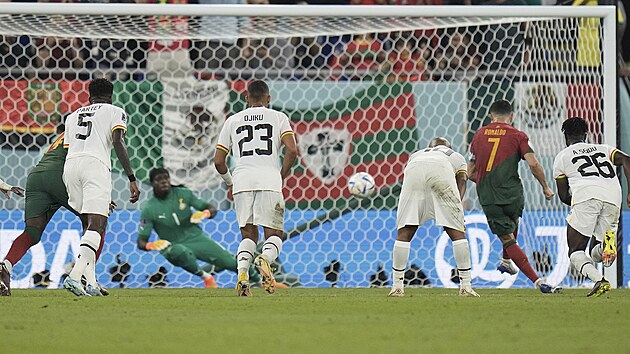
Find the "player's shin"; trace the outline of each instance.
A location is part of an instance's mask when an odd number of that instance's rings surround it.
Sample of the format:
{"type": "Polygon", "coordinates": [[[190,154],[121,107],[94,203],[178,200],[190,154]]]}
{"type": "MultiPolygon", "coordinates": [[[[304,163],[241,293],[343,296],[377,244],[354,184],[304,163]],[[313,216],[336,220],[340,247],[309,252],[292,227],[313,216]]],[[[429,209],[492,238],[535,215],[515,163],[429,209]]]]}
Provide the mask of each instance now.
{"type": "Polygon", "coordinates": [[[82,275],[85,275],[87,266],[95,262],[96,254],[100,243],[101,237],[98,232],[91,230],[87,230],[81,240],[79,255],[76,263],[69,275],[70,278],[76,281],[80,281],[82,275]]]}
{"type": "Polygon", "coordinates": [[[467,239],[460,239],[452,242],[454,256],[462,287],[463,286],[471,286],[471,263],[469,245],[467,239]]]}
{"type": "Polygon", "coordinates": [[[408,261],[410,250],[410,242],[396,240],[394,244],[393,251],[393,258],[392,262],[393,286],[397,288],[402,288],[403,286],[405,269],[408,261]]]}
{"type": "Polygon", "coordinates": [[[540,278],[532,267],[526,255],[514,239],[503,244],[504,249],[512,260],[521,271],[534,283],[540,278]]]}
{"type": "Polygon", "coordinates": [[[277,236],[270,236],[265,242],[262,249],[262,256],[266,259],[269,264],[275,261],[281,251],[282,247],[282,240],[277,236]]]}
{"type": "Polygon", "coordinates": [[[239,276],[242,274],[248,274],[248,270],[253,260],[256,248],[256,244],[252,239],[245,238],[240,242],[236,256],[237,260],[237,269],[239,276]]]}
{"type": "Polygon", "coordinates": [[[571,264],[583,275],[595,282],[599,281],[603,279],[602,275],[593,264],[591,259],[585,254],[585,251],[575,251],[569,256],[571,264]]]}

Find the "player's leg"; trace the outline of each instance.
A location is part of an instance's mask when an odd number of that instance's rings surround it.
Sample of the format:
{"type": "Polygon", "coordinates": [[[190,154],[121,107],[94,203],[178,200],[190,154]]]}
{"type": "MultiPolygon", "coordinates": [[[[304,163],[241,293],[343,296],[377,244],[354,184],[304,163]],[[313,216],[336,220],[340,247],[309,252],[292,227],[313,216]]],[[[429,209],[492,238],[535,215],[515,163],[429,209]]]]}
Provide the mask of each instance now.
{"type": "Polygon", "coordinates": [[[92,296],[101,296],[96,279],[94,269],[94,265],[96,261],[96,256],[102,240],[102,235],[104,234],[107,222],[107,216],[99,214],[87,214],[87,228],[81,239],[78,258],[75,265],[64,282],[64,286],[73,293],[78,296],[88,294],[92,296]],[[87,283],[85,291],[81,286],[81,279],[84,275],[87,283]]]}
{"type": "Polygon", "coordinates": [[[620,213],[620,208],[611,203],[603,202],[602,204],[602,208],[597,219],[597,223],[594,232],[594,237],[598,240],[600,245],[599,249],[595,248],[591,254],[597,256],[600,251],[602,256],[599,258],[605,267],[610,267],[616,259],[617,253],[617,232],[620,213]]]}
{"type": "Polygon", "coordinates": [[[266,292],[270,294],[274,293],[276,282],[271,265],[278,257],[282,249],[282,240],[284,225],[284,199],[282,193],[271,191],[258,191],[254,193],[254,203],[253,208],[254,214],[254,225],[259,225],[263,227],[265,239],[262,250],[262,254],[254,259],[254,264],[260,273],[262,278],[262,285],[266,292]]]}
{"type": "Polygon", "coordinates": [[[392,253],[392,275],[393,281],[392,288],[387,296],[398,297],[404,296],[404,276],[410,252],[410,243],[418,228],[418,225],[404,225],[397,230],[397,234],[392,253]]]}
{"type": "Polygon", "coordinates": [[[178,267],[180,267],[193,274],[202,278],[205,288],[216,288],[218,287],[214,278],[211,274],[205,271],[197,262],[197,258],[193,249],[194,245],[188,243],[184,244],[180,243],[174,243],[170,246],[159,253],[166,258],[168,262],[178,267]]]}
{"type": "Polygon", "coordinates": [[[254,202],[254,192],[241,192],[234,194],[234,207],[236,212],[237,220],[241,233],[242,239],[239,245],[236,256],[237,262],[237,271],[238,275],[236,287],[238,296],[251,296],[248,272],[253,261],[258,239],[258,227],[253,224],[254,220],[253,210],[254,202]]]}
{"type": "MultiPolygon", "coordinates": [[[[204,236],[193,241],[187,242],[188,247],[192,250],[196,258],[214,266],[217,272],[223,270],[228,270],[234,272],[238,272],[237,267],[238,269],[236,257],[216,242],[213,240],[204,236]]],[[[256,283],[260,281],[260,276],[254,267],[250,266],[248,273],[250,281],[256,283]]],[[[207,267],[202,267],[203,269],[207,267]]]]}
{"type": "Polygon", "coordinates": [[[479,295],[472,289],[471,280],[471,260],[469,244],[464,231],[444,226],[444,230],[448,235],[452,242],[453,252],[458,273],[460,280],[460,289],[459,294],[462,296],[478,297],[479,295]]]}
{"type": "Polygon", "coordinates": [[[572,265],[581,274],[592,280],[595,284],[592,290],[586,296],[599,296],[610,290],[610,284],[597,269],[594,265],[592,260],[587,256],[585,252],[589,239],[588,237],[583,235],[572,227],[571,225],[567,225],[567,240],[569,248],[569,258],[572,265]]]}
{"type": "MultiPolygon", "coordinates": [[[[504,248],[502,248],[502,258],[497,268],[501,273],[507,273],[511,275],[514,275],[518,273],[518,268],[514,264],[504,248]]],[[[516,241],[519,227],[518,221],[513,234],[516,241]]]]}

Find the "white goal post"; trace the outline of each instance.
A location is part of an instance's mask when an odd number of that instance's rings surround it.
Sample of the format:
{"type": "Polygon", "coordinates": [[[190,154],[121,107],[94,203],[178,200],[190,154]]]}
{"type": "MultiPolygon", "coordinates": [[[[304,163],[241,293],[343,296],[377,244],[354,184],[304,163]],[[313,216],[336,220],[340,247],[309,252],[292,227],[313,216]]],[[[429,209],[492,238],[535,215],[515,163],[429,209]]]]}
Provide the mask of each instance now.
{"type": "MultiPolygon", "coordinates": [[[[126,179],[115,165],[113,197],[122,208],[111,216],[104,252],[98,266],[99,280],[107,286],[147,287],[155,284],[146,279],[161,272],[160,267],[168,271],[166,286],[201,286],[200,280],[156,254],[138,251],[135,245],[141,207],[152,194],[147,171],[157,166],[168,168],[175,184],[183,184],[221,209],[218,218],[202,223],[204,231],[216,242],[235,254],[239,231],[222,183],[208,162],[225,117],[243,108],[244,84],[253,78],[262,78],[270,84],[273,108],[286,112],[292,120],[300,149],[299,161],[287,183],[287,238],[278,271],[290,286],[384,286],[390,273],[396,202],[405,159],[436,135],[448,135],[457,151],[466,154],[472,133],[487,120],[487,109],[494,99],[505,98],[513,101],[517,127],[527,132],[542,162],[550,184],[553,156],[563,144],[558,122],[570,115],[582,115],[590,121],[591,140],[617,146],[616,43],[616,15],[615,6],[406,6],[228,5],[0,3],[0,149],[0,176],[11,184],[24,186],[28,172],[54,136],[61,117],[86,102],[86,82],[103,75],[115,82],[115,102],[130,114],[128,145],[143,188],[140,206],[127,203],[126,179]],[[360,201],[351,197],[344,186],[349,176],[361,170],[373,174],[380,190],[375,198],[360,201]],[[129,275],[114,277],[118,259],[130,265],[129,275]]],[[[584,280],[570,270],[562,234],[567,210],[557,201],[545,202],[535,181],[525,169],[520,170],[527,199],[519,240],[538,272],[563,286],[579,286],[584,280]]],[[[59,211],[33,251],[14,269],[19,288],[33,286],[33,275],[48,269],[52,287],[57,287],[65,266],[75,255],[80,225],[71,213],[59,211]]],[[[471,182],[466,195],[466,215],[473,259],[473,285],[494,287],[529,286],[524,276],[507,277],[494,270],[500,247],[486,225],[471,182]]],[[[446,239],[434,225],[426,225],[414,239],[409,263],[418,266],[408,280],[416,285],[455,286],[450,273],[454,263],[446,239]]],[[[23,227],[24,201],[0,201],[0,259],[23,227]]],[[[233,273],[222,271],[216,278],[221,286],[231,286],[235,280],[233,273]]],[[[617,286],[617,265],[605,269],[606,278],[617,286]]]]}

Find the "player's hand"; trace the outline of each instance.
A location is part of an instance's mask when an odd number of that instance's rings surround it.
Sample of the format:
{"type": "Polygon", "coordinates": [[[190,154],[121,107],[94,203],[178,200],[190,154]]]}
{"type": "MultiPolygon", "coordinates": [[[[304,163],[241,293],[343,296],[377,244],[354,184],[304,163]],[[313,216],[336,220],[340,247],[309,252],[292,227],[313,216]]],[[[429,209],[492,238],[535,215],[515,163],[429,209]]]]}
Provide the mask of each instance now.
{"type": "Polygon", "coordinates": [[[160,239],[154,242],[148,242],[146,245],[146,249],[149,250],[161,251],[171,246],[171,244],[169,241],[160,239]]]}
{"type": "Polygon", "coordinates": [[[138,200],[141,192],[140,191],[138,187],[136,182],[134,181],[135,182],[130,182],[130,192],[131,196],[129,200],[132,203],[136,203],[138,200]]]}
{"type": "Polygon", "coordinates": [[[228,185],[227,196],[228,200],[233,201],[233,185],[229,186],[228,185]]]}
{"type": "Polygon", "coordinates": [[[551,200],[555,195],[555,194],[552,189],[548,188],[543,189],[543,192],[546,200],[551,200]]]}
{"type": "Polygon", "coordinates": [[[23,189],[19,187],[11,187],[11,189],[9,190],[1,190],[2,194],[7,198],[5,199],[11,199],[9,191],[10,192],[12,192],[19,196],[24,196],[24,189],[23,189]]]}
{"type": "Polygon", "coordinates": [[[207,208],[206,210],[200,211],[193,213],[190,219],[190,223],[197,224],[204,220],[211,217],[211,213],[207,208]]]}
{"type": "Polygon", "coordinates": [[[117,206],[117,204],[112,200],[111,202],[110,200],[109,209],[110,213],[113,213],[117,206]]]}

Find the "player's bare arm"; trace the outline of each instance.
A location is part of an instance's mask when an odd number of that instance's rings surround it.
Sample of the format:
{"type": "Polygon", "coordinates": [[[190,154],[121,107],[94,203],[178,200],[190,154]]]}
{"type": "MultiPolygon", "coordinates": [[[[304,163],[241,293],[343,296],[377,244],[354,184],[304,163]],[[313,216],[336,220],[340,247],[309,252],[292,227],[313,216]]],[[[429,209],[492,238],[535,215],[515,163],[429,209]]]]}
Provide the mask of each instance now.
{"type": "Polygon", "coordinates": [[[468,176],[466,172],[460,171],[461,172],[457,173],[455,177],[460,196],[460,200],[463,200],[466,190],[466,183],[468,179],[468,176]]]}
{"type": "Polygon", "coordinates": [[[228,196],[231,196],[232,192],[232,187],[233,185],[227,164],[226,159],[227,161],[227,155],[228,153],[220,149],[216,149],[214,160],[214,164],[217,171],[225,181],[228,188],[228,196]]]}
{"type": "Polygon", "coordinates": [[[119,160],[126,174],[130,180],[130,193],[131,195],[129,201],[132,203],[136,203],[138,200],[140,195],[140,191],[137,185],[132,167],[130,162],[124,137],[125,137],[125,131],[122,129],[115,129],[112,134],[112,141],[114,149],[119,160]]]}
{"type": "MultiPolygon", "coordinates": [[[[628,184],[626,185],[630,185],[630,157],[629,157],[624,153],[618,150],[614,152],[613,163],[617,166],[622,166],[628,184]]],[[[627,205],[630,206],[630,191],[627,196],[627,205]]]]}
{"type": "Polygon", "coordinates": [[[529,166],[532,173],[543,189],[543,193],[546,199],[550,200],[555,194],[548,185],[545,176],[544,170],[538,160],[536,156],[533,152],[529,152],[524,155],[524,158],[527,162],[529,166]]]}
{"type": "Polygon", "coordinates": [[[283,180],[288,176],[297,158],[297,147],[294,135],[292,134],[286,134],[282,139],[282,143],[286,146],[285,154],[281,171],[281,176],[283,180]]]}
{"type": "Polygon", "coordinates": [[[468,180],[470,180],[475,183],[476,183],[476,165],[474,161],[469,161],[468,164],[468,180]]]}
{"type": "Polygon", "coordinates": [[[570,206],[571,204],[572,194],[571,196],[568,180],[565,176],[565,178],[560,178],[556,179],[556,183],[559,199],[565,204],[570,206]]]}

